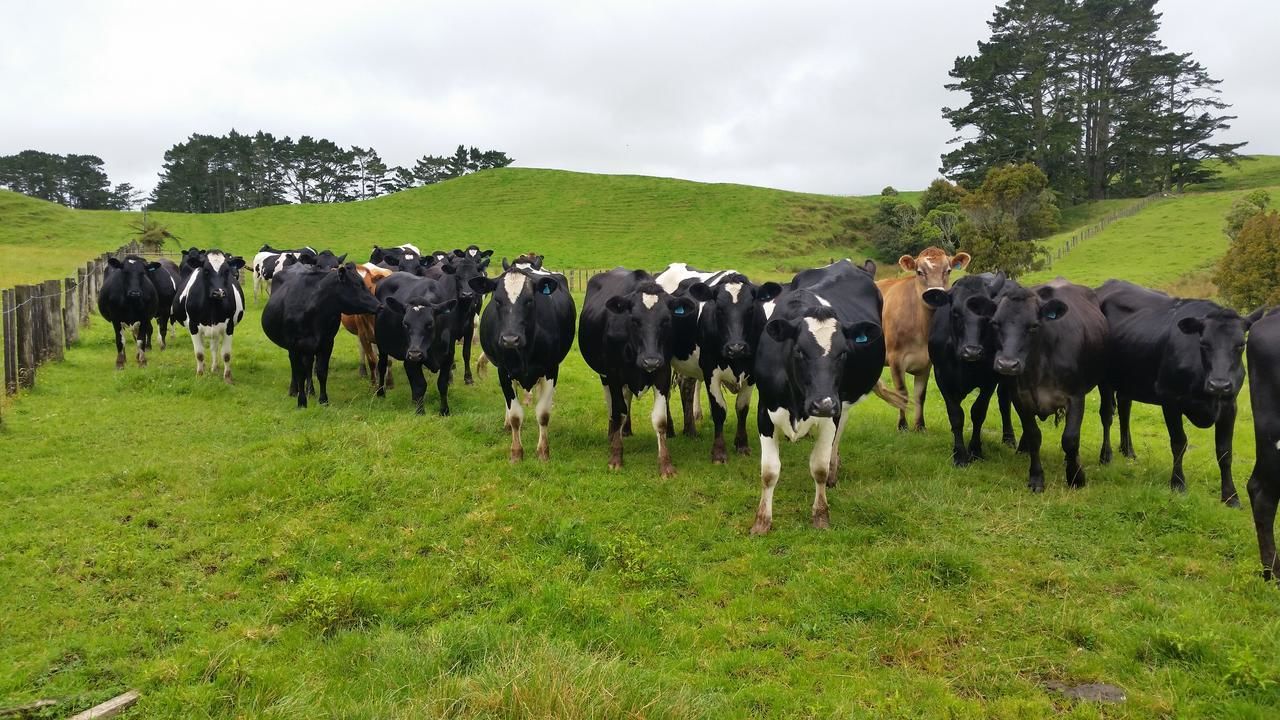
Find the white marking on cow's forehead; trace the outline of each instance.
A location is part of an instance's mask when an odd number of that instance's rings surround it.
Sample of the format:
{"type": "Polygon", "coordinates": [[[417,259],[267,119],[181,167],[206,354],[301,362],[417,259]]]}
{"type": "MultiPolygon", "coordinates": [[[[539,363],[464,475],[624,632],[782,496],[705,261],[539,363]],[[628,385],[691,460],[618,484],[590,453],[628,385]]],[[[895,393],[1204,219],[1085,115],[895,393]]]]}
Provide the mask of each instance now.
{"type": "Polygon", "coordinates": [[[762,305],[762,309],[764,313],[766,321],[770,319],[776,305],[776,301],[770,300],[762,305]]]}
{"type": "Polygon", "coordinates": [[[404,255],[404,259],[409,260],[415,259],[415,256],[411,253],[405,253],[404,255]]]}
{"type": "Polygon", "coordinates": [[[647,309],[652,309],[657,303],[659,299],[657,295],[645,293],[646,294],[642,294],[642,302],[647,309]]]}
{"type": "Polygon", "coordinates": [[[807,326],[815,341],[822,350],[824,357],[830,353],[832,346],[832,339],[838,328],[838,324],[837,320],[833,318],[819,319],[808,317],[803,318],[807,326]]]}
{"type": "Polygon", "coordinates": [[[220,271],[226,259],[222,253],[209,253],[206,257],[212,268],[216,272],[220,271]]]}
{"type": "Polygon", "coordinates": [[[129,259],[126,261],[130,264],[135,264],[139,261],[133,259],[129,259]]]}
{"type": "Polygon", "coordinates": [[[831,307],[831,303],[824,298],[815,294],[814,296],[821,305],[825,307],[831,307]]]}
{"type": "Polygon", "coordinates": [[[411,311],[420,312],[424,310],[426,306],[420,305],[413,305],[410,309],[411,311]]]}
{"type": "Polygon", "coordinates": [[[503,276],[504,289],[508,299],[514,300],[520,296],[525,287],[525,277],[518,273],[508,273],[503,276]]]}
{"type": "Polygon", "coordinates": [[[729,283],[724,286],[724,288],[731,298],[732,302],[736,304],[739,300],[739,295],[742,289],[742,283],[729,283]]]}
{"type": "Polygon", "coordinates": [[[1276,449],[1279,450],[1280,450],[1280,441],[1277,441],[1276,445],[1276,449]]]}

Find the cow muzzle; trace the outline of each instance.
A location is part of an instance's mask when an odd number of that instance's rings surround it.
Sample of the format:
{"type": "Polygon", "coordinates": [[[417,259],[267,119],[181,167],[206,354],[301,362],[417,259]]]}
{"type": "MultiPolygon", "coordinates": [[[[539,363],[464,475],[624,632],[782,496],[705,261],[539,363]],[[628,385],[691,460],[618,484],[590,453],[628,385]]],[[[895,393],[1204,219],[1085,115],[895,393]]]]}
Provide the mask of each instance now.
{"type": "Polygon", "coordinates": [[[521,336],[513,334],[504,334],[499,337],[499,347],[509,350],[521,348],[523,338],[521,336]]]}
{"type": "Polygon", "coordinates": [[[931,307],[939,307],[945,304],[947,299],[947,292],[941,288],[935,287],[924,290],[922,294],[922,300],[931,307]]]}
{"type": "Polygon", "coordinates": [[[829,418],[834,417],[837,406],[837,404],[833,398],[828,396],[817,400],[810,401],[806,409],[808,415],[812,417],[825,418],[829,418]]]}
{"type": "Polygon", "coordinates": [[[977,361],[982,359],[984,354],[983,346],[978,345],[966,345],[961,348],[959,352],[959,357],[963,360],[969,362],[977,361]]]}
{"type": "Polygon", "coordinates": [[[661,357],[648,356],[638,359],[638,366],[646,372],[653,372],[659,369],[663,365],[661,357]]]}
{"type": "Polygon", "coordinates": [[[214,289],[210,292],[210,296],[214,299],[221,299],[225,298],[226,294],[225,290],[221,289],[214,289]]]}
{"type": "Polygon", "coordinates": [[[733,342],[725,345],[723,349],[724,355],[730,359],[736,359],[745,357],[750,354],[749,346],[744,342],[733,342]]]}
{"type": "Polygon", "coordinates": [[[1206,382],[1205,387],[1206,391],[1211,395],[1222,396],[1230,395],[1234,389],[1234,383],[1229,380],[1211,378],[1206,382]]]}
{"type": "Polygon", "coordinates": [[[424,353],[419,350],[411,350],[406,353],[406,360],[419,363],[423,362],[425,358],[424,353]]]}
{"type": "Polygon", "coordinates": [[[993,364],[995,371],[1003,375],[1012,376],[1020,374],[1023,368],[1021,361],[1016,359],[997,357],[993,364]]]}
{"type": "Polygon", "coordinates": [[[133,299],[140,298],[142,294],[140,290],[131,290],[127,292],[127,297],[133,299]]]}

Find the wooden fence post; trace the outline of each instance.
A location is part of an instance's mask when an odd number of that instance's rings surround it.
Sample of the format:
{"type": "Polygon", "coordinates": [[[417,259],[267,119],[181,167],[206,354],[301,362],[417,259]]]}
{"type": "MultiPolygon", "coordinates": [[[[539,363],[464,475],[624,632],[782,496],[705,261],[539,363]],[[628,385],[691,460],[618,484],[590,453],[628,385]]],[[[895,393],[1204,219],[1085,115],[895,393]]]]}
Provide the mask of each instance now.
{"type": "Polygon", "coordinates": [[[65,299],[62,311],[62,317],[65,345],[68,350],[78,339],[78,314],[79,310],[78,299],[80,288],[75,277],[67,277],[64,282],[65,299]]]}
{"type": "Polygon", "coordinates": [[[16,327],[16,313],[15,290],[11,288],[0,291],[0,317],[3,322],[0,326],[3,336],[4,366],[4,384],[6,394],[12,395],[17,392],[18,384],[18,361],[16,327]]]}
{"type": "Polygon", "coordinates": [[[32,387],[34,383],[34,364],[31,319],[31,288],[27,286],[15,286],[14,291],[14,297],[16,313],[15,318],[15,331],[18,387],[32,387]]]}
{"type": "Polygon", "coordinates": [[[43,282],[43,287],[46,315],[46,358],[60,362],[64,359],[65,333],[62,323],[62,308],[63,288],[60,280],[54,279],[43,282]]]}

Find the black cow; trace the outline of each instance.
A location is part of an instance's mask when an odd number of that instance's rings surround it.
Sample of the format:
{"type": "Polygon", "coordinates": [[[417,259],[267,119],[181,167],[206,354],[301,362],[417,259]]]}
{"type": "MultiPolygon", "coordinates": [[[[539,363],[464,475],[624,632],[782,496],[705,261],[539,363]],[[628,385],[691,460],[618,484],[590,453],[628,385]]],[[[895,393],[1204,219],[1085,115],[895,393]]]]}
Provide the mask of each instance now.
{"type": "Polygon", "coordinates": [[[653,386],[656,397],[650,419],[658,440],[658,462],[660,475],[666,479],[675,475],[667,443],[672,350],[676,341],[674,320],[692,315],[697,307],[689,297],[672,297],[644,270],[629,270],[620,267],[593,276],[588,283],[579,324],[579,348],[586,362],[599,376],[604,387],[609,418],[610,469],[621,468],[623,461],[624,415],[629,421],[631,397],[653,386]]]}
{"type": "Polygon", "coordinates": [[[1272,312],[1253,324],[1248,337],[1248,367],[1256,452],[1255,466],[1247,486],[1259,546],[1264,579],[1280,578],[1280,560],[1277,556],[1274,532],[1274,522],[1280,498],[1280,312],[1272,312]]]}
{"type": "Polygon", "coordinates": [[[469,255],[460,250],[456,250],[445,262],[431,264],[422,272],[422,276],[441,281],[444,286],[452,287],[457,304],[456,310],[449,316],[452,322],[451,335],[455,342],[461,342],[465,384],[470,385],[474,383],[470,359],[476,318],[481,308],[482,293],[477,293],[471,283],[474,279],[486,277],[484,269],[488,262],[488,256],[469,255]]]}
{"type": "Polygon", "coordinates": [[[1120,280],[1109,280],[1096,291],[1109,327],[1106,377],[1100,385],[1103,436],[1100,460],[1104,465],[1112,459],[1110,432],[1113,411],[1119,408],[1122,455],[1135,458],[1129,426],[1130,410],[1133,401],[1161,406],[1174,458],[1170,486],[1179,492],[1186,489],[1182,463],[1188,440],[1182,424],[1184,415],[1196,428],[1214,427],[1216,452],[1221,478],[1221,501],[1236,508],[1240,505],[1231,471],[1234,425],[1237,412],[1236,399],[1245,379],[1242,359],[1247,331],[1255,318],[1241,318],[1237,313],[1206,300],[1179,299],[1120,280]]]}
{"type": "Polygon", "coordinates": [[[116,369],[123,369],[126,363],[123,344],[122,327],[129,326],[134,336],[137,349],[136,358],[139,367],[146,367],[146,350],[149,346],[152,332],[152,319],[157,313],[157,295],[155,286],[149,276],[162,270],[158,262],[149,262],[137,255],[127,255],[123,260],[113,257],[108,258],[108,265],[98,298],[98,309],[103,318],[111,322],[114,332],[117,352],[116,369]]]}
{"type": "Polygon", "coordinates": [[[354,264],[348,263],[331,270],[322,269],[310,264],[297,264],[289,280],[275,286],[262,314],[263,331],[271,341],[289,352],[291,371],[290,396],[296,396],[299,409],[307,406],[307,387],[314,372],[319,385],[318,403],[327,405],[327,375],[335,336],[339,327],[341,314],[372,314],[381,310],[378,301],[368,292],[354,264]]]}
{"type": "Polygon", "coordinates": [[[244,295],[239,283],[239,271],[245,263],[242,257],[228,255],[219,250],[183,253],[188,272],[181,291],[174,300],[174,319],[181,318],[191,336],[196,360],[196,374],[202,376],[205,370],[205,343],[207,339],[211,360],[210,371],[216,370],[220,356],[223,363],[223,377],[225,382],[232,383],[231,359],[232,353],[232,340],[236,326],[242,321],[244,312],[244,295]]]}
{"type": "MultiPolygon", "coordinates": [[[[875,390],[886,358],[881,323],[882,300],[874,282],[875,265],[870,261],[860,268],[846,259],[824,267],[800,272],[785,289],[772,281],[760,287],[761,313],[767,321],[755,355],[754,372],[759,392],[757,423],[760,435],[762,492],[751,534],[763,534],[771,530],[774,490],[781,472],[778,432],[793,441],[816,429],[817,435],[808,466],[816,488],[811,520],[814,527],[829,527],[826,488],[835,484],[839,463],[839,441],[853,404],[875,390]]],[[[905,398],[898,397],[896,404],[905,406],[905,398]]]]}
{"type": "Polygon", "coordinates": [[[1103,380],[1107,323],[1092,289],[1072,284],[1060,278],[1030,289],[1019,287],[1007,290],[992,314],[996,351],[993,368],[1002,375],[1014,378],[1014,404],[1024,433],[1020,447],[1030,454],[1029,487],[1034,492],[1043,492],[1044,476],[1040,458],[1042,436],[1037,420],[1065,413],[1065,424],[1061,440],[1065,458],[1067,485],[1074,487],[1084,486],[1086,477],[1079,463],[1080,430],[1084,414],[1086,395],[1103,380]]]}
{"type": "MultiPolygon", "coordinates": [[[[422,368],[438,374],[437,386],[440,397],[440,416],[449,416],[448,391],[454,355],[453,316],[457,311],[456,289],[452,283],[430,278],[421,278],[397,271],[377,285],[376,296],[385,308],[375,319],[375,335],[378,354],[377,379],[379,397],[385,396],[388,356],[403,361],[416,412],[423,415],[426,384],[422,368]]],[[[445,276],[452,280],[452,267],[445,269],[445,276]]]]}
{"type": "Polygon", "coordinates": [[[453,250],[453,256],[459,258],[468,258],[475,262],[478,268],[482,271],[486,270],[490,263],[492,258],[493,250],[482,250],[477,246],[473,244],[468,246],[465,250],[457,249],[453,250]]]}
{"type": "MultiPolygon", "coordinates": [[[[156,291],[157,295],[156,317],[162,350],[167,347],[167,337],[169,325],[173,315],[173,302],[177,295],[181,275],[177,266],[173,261],[161,258],[158,262],[159,268],[147,273],[156,291]]],[[[151,338],[148,338],[146,350],[151,350],[151,338]]]]}
{"type": "Polygon", "coordinates": [[[983,457],[981,432],[993,393],[997,395],[1002,423],[1002,441],[1011,446],[1015,443],[1011,417],[1011,383],[994,371],[995,339],[990,320],[1003,293],[1015,285],[1001,273],[966,276],[955,282],[949,290],[935,288],[924,292],[924,301],[935,309],[930,325],[928,343],[930,360],[938,388],[944,399],[953,436],[952,460],[956,466],[963,466],[983,457]],[[972,435],[967,449],[963,439],[964,421],[963,400],[976,390],[979,394],[971,406],[972,435]]]}
{"type": "MultiPolygon", "coordinates": [[[[658,282],[667,288],[672,281],[678,282],[673,295],[690,297],[699,303],[687,341],[678,343],[673,354],[673,368],[685,381],[680,384],[685,418],[685,434],[694,435],[694,423],[700,414],[696,402],[696,385],[705,381],[714,428],[711,458],[713,463],[723,464],[727,457],[723,431],[728,407],[724,395],[725,388],[736,394],[737,431],[735,437],[735,450],[740,454],[748,454],[747,418],[754,386],[753,364],[755,351],[763,326],[757,307],[758,288],[744,275],[732,270],[709,273],[701,273],[683,264],[673,264],[658,276],[658,282]]],[[[681,333],[677,335],[683,340],[687,334],[681,333]]]]}
{"type": "Polygon", "coordinates": [[[527,391],[538,390],[536,412],[539,428],[537,455],[540,460],[549,460],[548,427],[560,365],[572,347],[575,330],[576,308],[564,275],[526,266],[510,269],[504,260],[503,265],[508,268],[497,279],[473,278],[469,283],[478,294],[493,293],[480,319],[480,343],[483,351],[497,369],[499,383],[506,403],[505,424],[513,433],[509,459],[514,462],[524,459],[521,433],[524,411],[513,387],[513,380],[527,391]]]}

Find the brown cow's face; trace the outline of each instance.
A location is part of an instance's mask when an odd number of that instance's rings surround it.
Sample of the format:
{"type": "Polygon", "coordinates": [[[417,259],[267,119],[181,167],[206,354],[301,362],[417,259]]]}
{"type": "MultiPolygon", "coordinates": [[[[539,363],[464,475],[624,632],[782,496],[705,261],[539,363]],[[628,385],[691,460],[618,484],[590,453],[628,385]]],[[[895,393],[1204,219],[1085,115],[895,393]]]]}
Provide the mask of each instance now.
{"type": "Polygon", "coordinates": [[[924,293],[932,289],[948,290],[950,286],[951,271],[965,268],[970,262],[969,253],[961,252],[949,257],[941,248],[931,247],[923,251],[916,257],[905,255],[900,258],[899,264],[902,269],[916,274],[917,289],[923,298],[924,293]]]}

